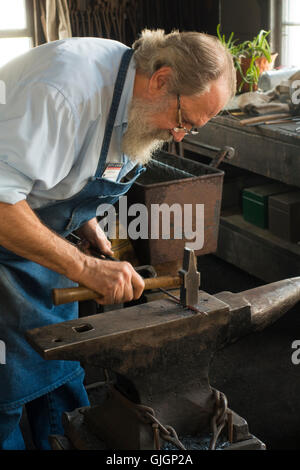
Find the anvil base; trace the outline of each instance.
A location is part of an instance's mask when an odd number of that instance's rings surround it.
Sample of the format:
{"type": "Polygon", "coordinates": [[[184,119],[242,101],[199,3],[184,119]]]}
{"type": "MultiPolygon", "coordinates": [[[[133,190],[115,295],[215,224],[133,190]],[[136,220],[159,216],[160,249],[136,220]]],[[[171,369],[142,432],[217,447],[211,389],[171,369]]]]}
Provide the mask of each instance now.
{"type": "MultiPolygon", "coordinates": [[[[131,404],[116,391],[116,393],[109,393],[107,397],[101,405],[81,408],[63,414],[63,424],[65,432],[65,436],[57,435],[50,436],[50,442],[53,450],[156,450],[154,436],[151,424],[143,422],[139,419],[133,404],[131,404]]],[[[250,434],[246,420],[242,418],[231,410],[232,416],[232,442],[225,445],[221,450],[266,450],[265,444],[254,436],[250,434]]],[[[207,430],[206,434],[203,432],[203,441],[207,442],[207,436],[211,430],[207,430]]],[[[159,439],[160,449],[165,444],[164,440],[159,439]]],[[[226,426],[221,434],[227,439],[226,426]]],[[[199,444],[202,447],[200,437],[199,444]]]]}

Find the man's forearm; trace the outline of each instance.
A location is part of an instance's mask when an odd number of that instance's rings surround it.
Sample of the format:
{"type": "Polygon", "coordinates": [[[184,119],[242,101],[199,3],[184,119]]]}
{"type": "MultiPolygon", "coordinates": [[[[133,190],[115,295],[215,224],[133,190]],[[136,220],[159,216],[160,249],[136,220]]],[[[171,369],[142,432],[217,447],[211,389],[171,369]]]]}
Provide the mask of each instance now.
{"type": "Polygon", "coordinates": [[[129,263],[102,260],[86,255],[64,239],[47,228],[38,218],[24,200],[14,205],[0,203],[0,245],[19,255],[64,275],[70,279],[83,285],[99,293],[99,301],[104,304],[123,303],[140,297],[144,287],[144,281],[129,263]]]}
{"type": "Polygon", "coordinates": [[[76,282],[79,278],[84,266],[85,255],[78,250],[77,248],[49,229],[42,223],[28,205],[26,201],[22,201],[14,205],[4,203],[0,203],[0,245],[20,256],[40,264],[48,268],[65,275],[76,282]]]}

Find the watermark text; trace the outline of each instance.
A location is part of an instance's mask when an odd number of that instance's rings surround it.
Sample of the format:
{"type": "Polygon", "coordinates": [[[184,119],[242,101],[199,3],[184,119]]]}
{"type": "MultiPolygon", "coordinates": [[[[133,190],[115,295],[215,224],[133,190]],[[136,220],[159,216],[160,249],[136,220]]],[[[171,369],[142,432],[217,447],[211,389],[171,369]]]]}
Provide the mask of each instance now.
{"type": "Polygon", "coordinates": [[[292,353],[291,360],[294,365],[296,365],[300,364],[300,340],[294,340],[291,346],[293,350],[294,349],[296,350],[292,353]]]}
{"type": "Polygon", "coordinates": [[[6,104],[6,85],[4,81],[2,80],[0,80],[0,104],[6,104]]]}
{"type": "Polygon", "coordinates": [[[170,240],[175,239],[186,240],[186,246],[191,249],[198,250],[202,249],[204,245],[204,204],[182,204],[175,203],[169,206],[167,203],[157,204],[151,204],[149,209],[143,204],[137,203],[127,206],[127,196],[122,196],[119,201],[119,234],[116,233],[116,220],[117,216],[116,209],[112,204],[102,204],[97,207],[97,216],[101,218],[99,224],[106,236],[112,239],[127,239],[128,237],[133,240],[142,239],[155,239],[170,240]]]}
{"type": "Polygon", "coordinates": [[[6,364],[6,346],[4,342],[5,341],[0,340],[0,365],[2,364],[6,364]]]}

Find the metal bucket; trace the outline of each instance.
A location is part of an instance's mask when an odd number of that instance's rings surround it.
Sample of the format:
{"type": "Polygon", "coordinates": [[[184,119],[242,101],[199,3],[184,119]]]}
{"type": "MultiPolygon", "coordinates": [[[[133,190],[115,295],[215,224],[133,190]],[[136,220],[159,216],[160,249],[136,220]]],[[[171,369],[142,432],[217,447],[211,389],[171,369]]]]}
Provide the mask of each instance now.
{"type": "Polygon", "coordinates": [[[140,262],[146,264],[154,264],[164,263],[181,259],[182,253],[185,245],[193,243],[190,237],[186,237],[183,228],[181,239],[176,238],[174,224],[174,214],[170,210],[170,237],[164,240],[162,232],[162,224],[159,217],[154,219],[151,213],[153,205],[167,204],[169,208],[174,204],[179,205],[182,213],[182,221],[184,221],[184,213],[187,209],[186,205],[190,205],[189,209],[192,220],[191,228],[199,239],[203,236],[202,248],[197,249],[196,245],[191,246],[197,255],[202,255],[215,252],[217,248],[218,234],[224,172],[216,168],[162,151],[152,158],[147,170],[132,187],[128,194],[128,205],[138,203],[143,204],[148,209],[148,231],[149,235],[147,239],[132,240],[133,245],[140,262]],[[204,204],[204,220],[202,224],[202,234],[195,232],[200,222],[196,220],[196,205],[204,204]],[[153,224],[160,224],[158,239],[151,238],[153,224]]]}

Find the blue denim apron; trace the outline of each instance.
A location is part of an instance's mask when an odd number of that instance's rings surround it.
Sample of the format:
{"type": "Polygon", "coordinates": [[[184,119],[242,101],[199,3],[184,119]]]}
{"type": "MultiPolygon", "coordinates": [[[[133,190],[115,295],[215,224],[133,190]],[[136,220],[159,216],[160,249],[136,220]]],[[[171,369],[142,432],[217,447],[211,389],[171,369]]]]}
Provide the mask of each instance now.
{"type": "MultiPolygon", "coordinates": [[[[51,293],[53,287],[69,287],[77,285],[65,277],[36,263],[29,261],[0,246],[0,339],[6,343],[6,364],[0,364],[0,411],[16,408],[72,380],[83,372],[78,361],[45,361],[26,342],[24,334],[26,330],[73,319],[78,316],[78,304],[74,303],[55,307],[52,302],[51,293]]],[[[129,49],[123,54],[114,90],[112,102],[105,130],[98,166],[94,177],[89,180],[82,190],[73,197],[53,203],[35,211],[44,224],[52,230],[65,237],[86,222],[96,216],[97,207],[103,203],[114,203],[129,190],[133,183],[145,169],[140,165],[136,168],[134,177],[126,183],[115,182],[102,178],[114,124],[129,64],[133,51],[129,49]]]]}

